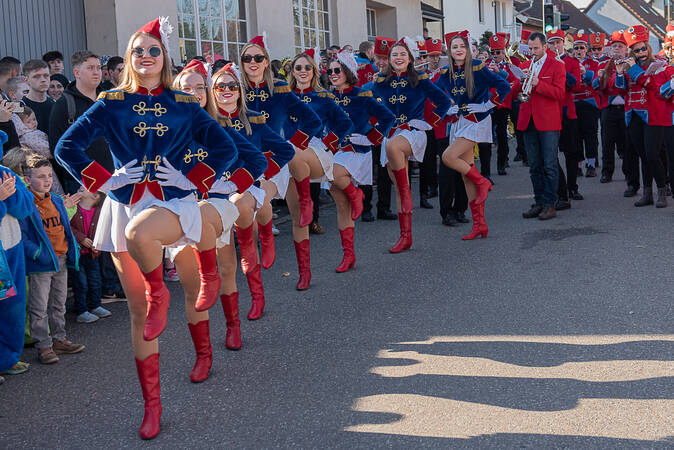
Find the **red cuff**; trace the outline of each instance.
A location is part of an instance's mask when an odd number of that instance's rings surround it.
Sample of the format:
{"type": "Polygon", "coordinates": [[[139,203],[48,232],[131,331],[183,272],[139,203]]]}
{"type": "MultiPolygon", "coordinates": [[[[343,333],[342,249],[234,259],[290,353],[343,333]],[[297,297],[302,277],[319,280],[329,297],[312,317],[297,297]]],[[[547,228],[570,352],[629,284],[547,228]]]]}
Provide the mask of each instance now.
{"type": "Polygon", "coordinates": [[[94,161],[81,171],[82,181],[83,185],[88,191],[93,193],[97,192],[100,188],[112,175],[99,164],[94,161]]]}
{"type": "Polygon", "coordinates": [[[323,138],[322,137],[322,141],[328,148],[333,154],[337,152],[339,139],[335,133],[331,132],[330,133],[323,138]]]}
{"type": "Polygon", "coordinates": [[[373,127],[378,123],[378,119],[376,117],[372,116],[371,116],[369,120],[369,122],[373,127]]]}
{"type": "Polygon", "coordinates": [[[289,140],[291,143],[302,150],[306,150],[308,148],[309,140],[309,136],[298,129],[296,132],[289,140]]]}
{"type": "Polygon", "coordinates": [[[384,135],[375,128],[372,128],[366,135],[371,142],[375,145],[381,145],[384,135]]]}
{"type": "Polygon", "coordinates": [[[212,168],[203,162],[200,162],[192,168],[186,175],[186,176],[196,187],[199,192],[203,194],[207,193],[211,188],[215,180],[216,174],[212,168]]]}
{"type": "Polygon", "coordinates": [[[237,187],[238,192],[241,193],[245,192],[254,182],[254,178],[247,170],[243,168],[239,168],[231,175],[228,181],[233,182],[237,187]]]}
{"type": "Polygon", "coordinates": [[[279,173],[281,168],[272,158],[272,152],[265,152],[264,154],[267,159],[268,165],[267,169],[264,173],[264,178],[269,179],[279,173]]]}
{"type": "Polygon", "coordinates": [[[349,144],[345,146],[340,149],[344,152],[354,152],[355,154],[355,150],[352,145],[353,144],[349,144]]]}
{"type": "Polygon", "coordinates": [[[501,106],[502,104],[502,103],[498,94],[494,92],[490,98],[489,100],[495,105],[497,106],[501,106]]]}
{"type": "Polygon", "coordinates": [[[433,127],[436,127],[440,122],[442,118],[437,114],[436,115],[435,111],[431,111],[428,116],[428,117],[431,121],[430,125],[433,127]]]}

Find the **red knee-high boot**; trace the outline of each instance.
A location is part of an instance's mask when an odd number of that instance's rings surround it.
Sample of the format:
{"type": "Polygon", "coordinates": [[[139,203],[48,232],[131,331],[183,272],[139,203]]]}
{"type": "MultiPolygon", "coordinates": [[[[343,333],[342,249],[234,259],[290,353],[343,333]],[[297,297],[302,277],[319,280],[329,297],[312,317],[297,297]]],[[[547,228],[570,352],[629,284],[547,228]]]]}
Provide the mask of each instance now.
{"type": "Polygon", "coordinates": [[[261,262],[263,268],[268,269],[272,266],[275,260],[275,240],[272,229],[273,224],[271,219],[267,224],[263,225],[258,223],[259,236],[261,251],[261,262]]]}
{"type": "Polygon", "coordinates": [[[221,295],[220,298],[226,320],[226,329],[227,327],[225,343],[227,348],[231,350],[238,350],[242,347],[241,339],[241,335],[239,315],[239,292],[232,292],[234,293],[221,295]]]}
{"type": "Polygon", "coordinates": [[[357,188],[353,183],[350,183],[343,191],[349,200],[351,208],[351,219],[355,221],[359,218],[363,210],[363,202],[364,194],[361,189],[357,188]]]}
{"type": "Polygon", "coordinates": [[[257,251],[253,233],[253,226],[252,224],[247,228],[242,228],[236,225],[236,235],[238,240],[241,257],[241,268],[243,273],[246,274],[257,266],[257,251]]]}
{"type": "Polygon", "coordinates": [[[401,211],[399,212],[406,214],[412,212],[413,206],[413,202],[410,188],[407,176],[407,171],[406,167],[401,169],[391,171],[394,175],[396,182],[396,186],[400,197],[401,211]]]}
{"type": "Polygon", "coordinates": [[[308,226],[313,221],[313,202],[310,193],[310,177],[307,176],[306,178],[300,181],[295,180],[295,182],[299,198],[300,210],[300,227],[308,226]]]}
{"type": "Polygon", "coordinates": [[[473,226],[471,232],[467,235],[462,237],[463,240],[472,240],[476,238],[481,235],[483,237],[487,237],[488,233],[488,228],[484,216],[484,212],[485,204],[483,203],[478,205],[475,201],[469,203],[473,219],[473,226]]]}
{"type": "Polygon", "coordinates": [[[488,194],[493,188],[492,184],[486,178],[481,175],[474,165],[471,165],[470,171],[464,175],[476,186],[477,190],[477,195],[474,201],[478,205],[484,202],[487,198],[488,194]]]}
{"type": "Polygon", "coordinates": [[[162,409],[160,394],[159,363],[159,353],[155,353],[147,357],[145,360],[141,361],[135,358],[137,372],[145,403],[144,408],[144,417],[139,432],[142,439],[151,439],[158,435],[160,431],[160,424],[162,409]]]}
{"type": "Polygon", "coordinates": [[[308,238],[300,242],[294,242],[298,266],[299,278],[296,288],[298,290],[304,290],[308,289],[311,281],[310,258],[310,242],[308,238]]]}
{"type": "Polygon", "coordinates": [[[209,309],[217,302],[221,284],[221,281],[217,266],[216,248],[198,252],[196,253],[199,270],[200,280],[200,288],[198,297],[195,306],[195,311],[204,311],[209,309]]]}
{"type": "Polygon", "coordinates": [[[412,215],[411,213],[403,214],[405,213],[399,213],[400,237],[397,243],[391,248],[388,250],[392,253],[399,253],[411,247],[412,243],[411,219],[412,215]]]}
{"type": "Polygon", "coordinates": [[[144,280],[146,299],[148,303],[146,320],[143,334],[145,341],[150,341],[155,339],[164,331],[167,321],[167,313],[170,302],[170,294],[163,281],[163,265],[161,264],[150,272],[141,274],[144,280]]]}
{"type": "Polygon", "coordinates": [[[246,276],[251,295],[251,301],[252,303],[251,308],[247,315],[248,320],[258,320],[262,315],[264,310],[265,304],[264,289],[261,278],[261,270],[259,265],[254,271],[249,272],[246,276]]]}
{"type": "Polygon", "coordinates": [[[196,353],[196,361],[190,376],[190,380],[194,383],[199,383],[205,381],[208,377],[213,362],[212,349],[210,341],[209,319],[193,324],[188,323],[188,327],[192,338],[196,353]]]}
{"type": "Polygon", "coordinates": [[[341,273],[345,272],[354,267],[355,262],[354,237],[354,227],[350,227],[343,230],[339,230],[341,238],[343,250],[343,258],[340,264],[336,269],[336,272],[341,273]]]}

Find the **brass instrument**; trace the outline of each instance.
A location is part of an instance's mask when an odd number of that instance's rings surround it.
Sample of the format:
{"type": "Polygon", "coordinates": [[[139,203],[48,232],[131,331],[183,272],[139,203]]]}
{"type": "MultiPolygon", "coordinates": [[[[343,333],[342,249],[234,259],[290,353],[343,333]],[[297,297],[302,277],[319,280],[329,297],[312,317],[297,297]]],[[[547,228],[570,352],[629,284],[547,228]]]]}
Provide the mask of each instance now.
{"type": "Polygon", "coordinates": [[[531,91],[534,89],[532,84],[534,76],[537,76],[542,66],[543,59],[539,59],[538,61],[533,61],[530,66],[528,72],[524,81],[522,85],[522,90],[518,96],[518,99],[522,102],[526,102],[530,101],[531,97],[531,91]]]}

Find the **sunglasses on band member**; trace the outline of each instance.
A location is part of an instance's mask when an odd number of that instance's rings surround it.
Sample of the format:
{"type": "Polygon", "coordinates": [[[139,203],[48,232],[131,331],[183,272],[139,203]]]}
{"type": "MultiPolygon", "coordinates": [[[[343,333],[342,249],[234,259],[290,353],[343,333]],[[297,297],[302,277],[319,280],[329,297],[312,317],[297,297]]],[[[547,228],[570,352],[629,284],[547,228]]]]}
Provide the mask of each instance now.
{"type": "Polygon", "coordinates": [[[306,71],[311,71],[313,70],[313,66],[311,65],[304,65],[304,66],[297,64],[299,65],[295,65],[294,70],[298,72],[302,71],[303,69],[306,71]]]}
{"type": "Polygon", "coordinates": [[[239,87],[238,83],[234,82],[222,82],[214,85],[213,90],[217,92],[224,92],[225,90],[234,91],[238,91],[239,87]]]}
{"type": "Polygon", "coordinates": [[[162,49],[158,46],[152,46],[146,49],[141,47],[137,47],[132,49],[132,55],[139,57],[143,57],[146,53],[150,56],[154,58],[159,57],[162,53],[162,49]]]}
{"type": "Polygon", "coordinates": [[[646,46],[645,46],[638,48],[634,48],[633,51],[635,54],[638,53],[647,52],[648,50],[646,46]]]}
{"type": "Polygon", "coordinates": [[[334,75],[332,74],[338,75],[342,72],[341,68],[335,68],[333,69],[327,69],[326,73],[327,73],[328,76],[334,75]]]}
{"type": "Polygon", "coordinates": [[[248,55],[243,55],[241,58],[241,62],[244,63],[252,63],[250,62],[254,61],[257,63],[259,63],[263,62],[266,58],[264,55],[260,54],[255,55],[251,55],[247,54],[248,55]]]}
{"type": "Polygon", "coordinates": [[[587,48],[584,46],[574,46],[573,49],[577,51],[581,50],[585,50],[587,48]]]}
{"type": "Polygon", "coordinates": [[[603,51],[603,48],[601,47],[596,47],[591,49],[593,50],[591,51],[603,51]]]}
{"type": "Polygon", "coordinates": [[[499,55],[503,52],[500,50],[492,50],[490,53],[493,55],[499,55]]]}

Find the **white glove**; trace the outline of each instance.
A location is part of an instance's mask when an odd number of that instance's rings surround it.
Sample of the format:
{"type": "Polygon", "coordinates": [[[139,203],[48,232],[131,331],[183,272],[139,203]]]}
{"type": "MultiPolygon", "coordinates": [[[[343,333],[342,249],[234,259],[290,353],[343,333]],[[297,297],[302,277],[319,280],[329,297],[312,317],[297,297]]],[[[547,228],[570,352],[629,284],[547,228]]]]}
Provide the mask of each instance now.
{"type": "Polygon", "coordinates": [[[99,191],[106,193],[112,190],[118,189],[124,186],[138,182],[143,178],[143,174],[144,168],[141,166],[136,166],[137,162],[137,158],[132,160],[120,168],[115,170],[112,175],[99,189],[99,191]]]}
{"type": "Polygon", "coordinates": [[[195,185],[180,171],[174,168],[165,157],[162,158],[163,164],[158,166],[155,175],[157,179],[162,180],[158,183],[162,186],[173,186],[186,191],[192,191],[197,189],[195,185]]]}
{"type": "Polygon", "coordinates": [[[495,106],[492,102],[488,100],[488,101],[483,103],[477,104],[468,104],[467,107],[467,111],[470,113],[484,113],[489,111],[495,106]]]}
{"type": "Polygon", "coordinates": [[[458,114],[459,110],[459,106],[455,104],[448,109],[447,115],[453,116],[458,114]]]}
{"type": "Polygon", "coordinates": [[[361,134],[353,133],[350,137],[350,141],[352,144],[364,146],[369,146],[374,145],[369,139],[367,136],[361,134]]]}
{"type": "Polygon", "coordinates": [[[209,192],[222,194],[227,195],[232,193],[237,192],[237,186],[231,181],[226,180],[223,176],[216,181],[214,183],[211,188],[209,192]]]}

